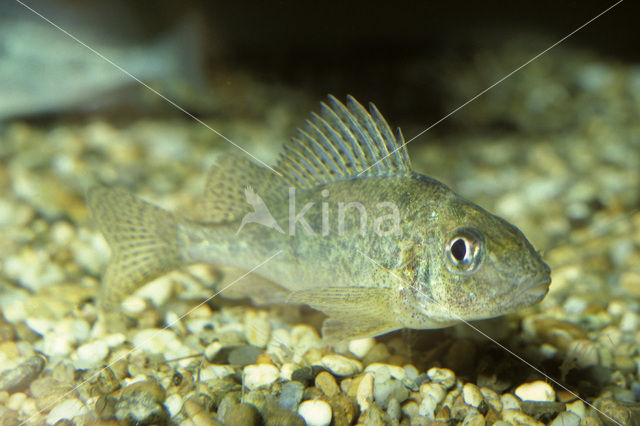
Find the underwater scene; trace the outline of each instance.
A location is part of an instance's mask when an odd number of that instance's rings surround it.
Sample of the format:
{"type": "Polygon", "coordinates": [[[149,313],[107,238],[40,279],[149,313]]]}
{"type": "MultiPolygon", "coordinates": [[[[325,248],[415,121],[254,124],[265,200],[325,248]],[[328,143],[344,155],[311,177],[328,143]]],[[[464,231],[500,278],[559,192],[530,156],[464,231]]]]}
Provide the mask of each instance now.
{"type": "Polygon", "coordinates": [[[640,61],[639,5],[625,1],[565,3],[496,2],[244,2],[113,0],[4,0],[0,6],[0,425],[372,425],[563,426],[640,425],[640,61]]]}

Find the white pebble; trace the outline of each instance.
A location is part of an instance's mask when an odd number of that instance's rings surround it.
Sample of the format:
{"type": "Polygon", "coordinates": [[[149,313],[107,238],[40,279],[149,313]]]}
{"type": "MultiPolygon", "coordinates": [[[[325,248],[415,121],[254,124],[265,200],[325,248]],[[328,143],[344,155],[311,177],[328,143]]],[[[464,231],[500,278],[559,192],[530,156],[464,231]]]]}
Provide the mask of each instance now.
{"type": "Polygon", "coordinates": [[[139,314],[143,312],[146,308],[147,304],[144,299],[136,295],[128,297],[123,301],[121,305],[123,309],[126,313],[133,314],[139,314]]]}
{"type": "Polygon", "coordinates": [[[392,377],[397,380],[401,381],[406,378],[406,374],[404,368],[398,366],[380,363],[373,363],[368,365],[364,372],[371,372],[376,379],[380,374],[384,379],[388,376],[392,377]]]}
{"type": "Polygon", "coordinates": [[[555,401],[555,392],[549,384],[543,381],[537,381],[530,383],[525,383],[516,388],[515,393],[522,401],[551,402],[555,401]]]}
{"type": "Polygon", "coordinates": [[[182,408],[183,400],[181,396],[175,393],[168,396],[165,400],[163,404],[167,408],[170,417],[174,417],[179,414],[182,408]]]}
{"type": "Polygon", "coordinates": [[[365,373],[358,386],[356,393],[356,401],[360,408],[360,412],[365,412],[370,406],[373,400],[373,377],[371,373],[365,373]]]}
{"type": "Polygon", "coordinates": [[[213,361],[216,357],[222,348],[222,344],[218,341],[214,341],[206,347],[204,353],[205,359],[209,362],[213,362],[213,361]]]}
{"type": "Polygon", "coordinates": [[[434,397],[430,395],[426,395],[423,399],[419,407],[418,412],[419,416],[425,417],[429,420],[433,421],[435,418],[435,410],[437,409],[438,403],[434,397]]]}
{"type": "Polygon", "coordinates": [[[622,332],[634,333],[638,330],[638,326],[639,322],[638,317],[634,312],[628,311],[623,314],[623,315],[620,321],[619,327],[622,332]]]}
{"type": "Polygon", "coordinates": [[[168,277],[161,277],[140,288],[134,293],[137,297],[149,300],[153,306],[158,307],[162,306],[168,302],[172,294],[173,288],[172,280],[168,277]]]}
{"type": "Polygon", "coordinates": [[[86,369],[98,366],[107,356],[109,352],[109,348],[105,342],[100,340],[96,340],[82,345],[76,349],[77,361],[74,367],[81,369],[86,369]]]}
{"type": "Polygon", "coordinates": [[[135,348],[144,351],[152,353],[162,353],[166,359],[172,359],[181,358],[192,354],[192,350],[183,344],[173,331],[166,329],[149,328],[138,331],[133,337],[132,342],[135,348]]]}
{"type": "Polygon", "coordinates": [[[344,356],[332,354],[333,355],[327,355],[322,358],[321,363],[325,368],[337,376],[345,377],[352,376],[362,371],[362,365],[359,361],[344,357],[344,356]]]}
{"type": "Polygon", "coordinates": [[[21,392],[16,392],[11,395],[7,404],[7,408],[11,409],[12,410],[19,411],[20,409],[27,397],[25,393],[21,392]]]}
{"type": "Polygon", "coordinates": [[[586,413],[586,407],[584,403],[580,400],[574,401],[576,402],[566,404],[566,410],[571,412],[575,414],[581,419],[585,417],[586,413]]]}
{"type": "Polygon", "coordinates": [[[574,413],[566,411],[559,414],[550,424],[550,426],[579,426],[581,420],[579,416],[574,413]]]}
{"type": "Polygon", "coordinates": [[[348,348],[351,353],[359,359],[362,359],[375,344],[375,339],[371,337],[366,338],[358,339],[349,341],[348,348]]]}
{"type": "Polygon", "coordinates": [[[309,400],[301,403],[298,408],[298,413],[304,420],[307,426],[327,426],[330,424],[332,417],[332,410],[328,403],[321,400],[309,400]]]}
{"type": "Polygon", "coordinates": [[[278,379],[280,374],[277,368],[270,364],[257,364],[255,365],[249,365],[245,367],[243,374],[244,383],[247,388],[251,390],[264,386],[270,385],[278,379]]]}
{"type": "Polygon", "coordinates": [[[504,411],[511,410],[515,410],[519,411],[520,409],[520,403],[518,399],[514,396],[512,394],[506,393],[508,394],[504,394],[500,397],[500,401],[502,404],[502,410],[504,411]]]}
{"type": "Polygon", "coordinates": [[[89,410],[80,400],[74,398],[70,398],[55,406],[50,412],[46,420],[47,424],[54,425],[59,421],[65,419],[71,420],[76,417],[88,414],[89,410]]]}
{"type": "Polygon", "coordinates": [[[52,357],[55,356],[65,357],[69,355],[73,350],[73,337],[67,334],[60,334],[53,332],[49,332],[44,336],[42,349],[45,354],[52,357]]]}
{"type": "Polygon", "coordinates": [[[271,331],[271,326],[265,311],[257,313],[249,310],[245,315],[245,337],[248,343],[254,346],[262,348],[265,348],[270,339],[271,331]]]}
{"type": "Polygon", "coordinates": [[[455,375],[453,371],[449,369],[441,368],[432,368],[427,371],[427,375],[432,382],[438,383],[447,389],[451,387],[455,384],[455,375]]]}
{"type": "Polygon", "coordinates": [[[482,395],[479,390],[477,386],[471,383],[468,383],[463,386],[463,398],[466,404],[475,408],[478,408],[481,403],[482,403],[483,399],[482,395]]]}

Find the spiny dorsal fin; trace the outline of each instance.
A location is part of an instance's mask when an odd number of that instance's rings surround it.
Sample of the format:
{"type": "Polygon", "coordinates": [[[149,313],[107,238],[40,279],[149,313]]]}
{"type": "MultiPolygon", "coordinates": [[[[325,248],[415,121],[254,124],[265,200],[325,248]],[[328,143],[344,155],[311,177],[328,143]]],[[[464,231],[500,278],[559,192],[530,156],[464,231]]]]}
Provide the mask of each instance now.
{"type": "Polygon", "coordinates": [[[410,172],[410,162],[401,132],[394,135],[383,117],[373,104],[369,104],[369,112],[351,96],[347,97],[346,106],[330,94],[328,105],[322,102],[320,115],[313,113],[303,129],[298,129],[298,135],[284,146],[284,150],[277,167],[288,185],[307,188],[338,180],[352,178],[362,174],[368,176],[382,176],[402,174],[410,172]]]}
{"type": "Polygon", "coordinates": [[[279,196],[278,189],[284,188],[286,184],[280,177],[268,169],[260,167],[245,157],[229,153],[218,157],[215,165],[211,167],[207,180],[203,203],[205,220],[217,223],[231,221],[242,217],[253,210],[247,191],[251,188],[250,192],[256,194],[268,203],[279,196]]]}

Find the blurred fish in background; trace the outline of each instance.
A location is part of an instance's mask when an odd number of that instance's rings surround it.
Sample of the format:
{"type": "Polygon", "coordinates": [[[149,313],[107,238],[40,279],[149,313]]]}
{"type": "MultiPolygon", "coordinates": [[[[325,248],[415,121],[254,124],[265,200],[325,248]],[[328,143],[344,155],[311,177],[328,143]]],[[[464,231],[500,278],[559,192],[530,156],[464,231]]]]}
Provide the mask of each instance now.
{"type": "MultiPolygon", "coordinates": [[[[65,112],[88,112],[119,105],[125,105],[143,109],[158,107],[166,108],[168,104],[131,77],[17,1],[11,0],[0,3],[0,122],[12,119],[54,115],[65,112]]],[[[100,0],[86,2],[59,0],[25,0],[24,4],[33,9],[126,71],[185,108],[210,111],[215,108],[215,101],[204,75],[202,41],[204,28],[194,16],[188,14],[159,29],[150,30],[156,22],[144,26],[145,22],[154,20],[154,11],[138,11],[125,2],[100,0]]]]}

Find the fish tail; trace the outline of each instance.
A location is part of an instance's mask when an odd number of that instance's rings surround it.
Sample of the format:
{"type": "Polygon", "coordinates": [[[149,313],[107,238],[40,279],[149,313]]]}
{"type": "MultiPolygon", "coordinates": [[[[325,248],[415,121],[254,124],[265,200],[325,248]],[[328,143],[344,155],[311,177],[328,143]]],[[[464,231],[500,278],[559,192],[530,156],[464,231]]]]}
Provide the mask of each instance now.
{"type": "Polygon", "coordinates": [[[125,298],[138,288],[161,275],[177,268],[183,264],[178,237],[178,219],[169,212],[138,199],[124,189],[114,189],[103,186],[95,186],[88,191],[87,201],[94,218],[111,248],[111,258],[103,278],[99,301],[102,308],[107,311],[114,311],[125,298]]]}

